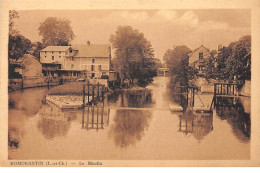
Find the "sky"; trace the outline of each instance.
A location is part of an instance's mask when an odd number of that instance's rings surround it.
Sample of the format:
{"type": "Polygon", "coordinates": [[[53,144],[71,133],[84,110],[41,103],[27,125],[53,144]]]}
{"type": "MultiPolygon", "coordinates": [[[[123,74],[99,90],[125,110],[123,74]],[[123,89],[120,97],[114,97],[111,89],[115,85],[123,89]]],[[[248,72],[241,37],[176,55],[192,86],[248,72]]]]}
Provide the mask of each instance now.
{"type": "Polygon", "coordinates": [[[181,10],[163,10],[38,10],[18,11],[20,18],[15,20],[15,27],[20,33],[33,42],[42,40],[38,33],[39,24],[49,17],[66,18],[70,20],[73,31],[76,36],[72,43],[85,44],[89,39],[92,44],[110,44],[109,39],[111,34],[115,33],[118,26],[129,25],[143,33],[146,39],[150,40],[155,54],[155,58],[163,59],[163,56],[167,49],[172,49],[176,46],[185,45],[193,50],[202,45],[202,44],[211,50],[217,49],[220,44],[226,46],[230,43],[237,40],[243,36],[251,34],[251,14],[250,10],[242,9],[233,9],[181,10]]]}

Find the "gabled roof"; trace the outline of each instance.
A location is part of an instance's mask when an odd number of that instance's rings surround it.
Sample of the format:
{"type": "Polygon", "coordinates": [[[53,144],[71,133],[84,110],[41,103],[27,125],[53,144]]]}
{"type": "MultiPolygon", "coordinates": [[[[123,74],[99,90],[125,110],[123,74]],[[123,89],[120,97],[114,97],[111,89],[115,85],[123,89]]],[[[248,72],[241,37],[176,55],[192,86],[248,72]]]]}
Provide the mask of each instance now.
{"type": "Polygon", "coordinates": [[[45,48],[40,51],[66,51],[72,46],[49,46],[45,48]]]}
{"type": "Polygon", "coordinates": [[[203,45],[199,46],[201,47],[196,48],[193,52],[196,52],[199,48],[204,47],[210,54],[210,50],[203,45]]]}
{"type": "Polygon", "coordinates": [[[73,50],[78,50],[78,53],[74,56],[77,57],[109,57],[110,55],[110,45],[100,44],[101,45],[89,44],[91,45],[85,44],[75,44],[71,46],[73,50]]]}

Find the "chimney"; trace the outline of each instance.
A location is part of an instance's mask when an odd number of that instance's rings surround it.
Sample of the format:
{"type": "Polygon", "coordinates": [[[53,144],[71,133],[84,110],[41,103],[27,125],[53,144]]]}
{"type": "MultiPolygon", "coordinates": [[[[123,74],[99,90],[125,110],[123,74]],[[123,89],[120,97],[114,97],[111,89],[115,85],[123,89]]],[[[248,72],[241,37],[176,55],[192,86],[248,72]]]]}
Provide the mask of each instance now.
{"type": "Polygon", "coordinates": [[[90,41],[88,39],[87,44],[88,45],[90,45],[90,41]]]}

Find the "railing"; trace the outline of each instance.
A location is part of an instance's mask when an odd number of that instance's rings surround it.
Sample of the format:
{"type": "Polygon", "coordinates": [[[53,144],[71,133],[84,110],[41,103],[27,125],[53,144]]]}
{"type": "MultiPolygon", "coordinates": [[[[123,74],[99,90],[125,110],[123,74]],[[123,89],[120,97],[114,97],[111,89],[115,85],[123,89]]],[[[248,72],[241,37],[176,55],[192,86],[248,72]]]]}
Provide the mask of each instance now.
{"type": "Polygon", "coordinates": [[[106,90],[105,85],[102,85],[98,83],[96,84],[90,84],[88,80],[88,83],[83,85],[83,91],[82,89],[83,95],[83,102],[82,107],[93,105],[92,106],[99,104],[97,103],[102,103],[102,106],[104,106],[104,93],[106,90]],[[87,97],[87,103],[86,100],[86,95],[87,97]]]}

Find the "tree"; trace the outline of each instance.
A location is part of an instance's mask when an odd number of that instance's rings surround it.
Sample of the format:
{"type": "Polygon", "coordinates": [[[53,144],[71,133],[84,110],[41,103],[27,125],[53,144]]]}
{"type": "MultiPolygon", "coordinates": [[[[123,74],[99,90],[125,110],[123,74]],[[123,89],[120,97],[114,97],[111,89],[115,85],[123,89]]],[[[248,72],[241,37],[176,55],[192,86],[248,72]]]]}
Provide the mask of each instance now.
{"type": "Polygon", "coordinates": [[[31,53],[35,58],[36,56],[36,59],[40,61],[40,51],[46,47],[40,42],[36,42],[32,44],[32,48],[31,53]]]}
{"type": "Polygon", "coordinates": [[[191,51],[188,47],[184,46],[176,46],[173,50],[171,49],[167,50],[163,58],[167,66],[167,68],[169,68],[171,75],[171,76],[175,78],[175,81],[173,82],[177,83],[182,86],[187,86],[189,82],[189,79],[192,78],[195,71],[194,69],[189,67],[189,57],[188,55],[191,51]]]}
{"type": "Polygon", "coordinates": [[[250,80],[251,78],[251,36],[248,35],[241,38],[238,41],[230,43],[231,44],[227,47],[222,48],[219,53],[217,59],[218,64],[217,71],[219,75],[218,75],[220,79],[231,80],[235,79],[233,78],[235,77],[240,80],[250,80]]]}
{"type": "Polygon", "coordinates": [[[16,30],[14,28],[14,19],[20,18],[19,17],[18,12],[14,10],[10,10],[9,13],[9,34],[8,53],[8,60],[10,64],[10,60],[16,61],[17,60],[25,54],[30,53],[32,46],[31,41],[23,36],[16,30]]]}
{"type": "Polygon", "coordinates": [[[150,83],[152,79],[156,74],[154,70],[155,63],[151,62],[153,59],[154,54],[153,53],[153,49],[150,42],[144,37],[144,34],[135,29],[130,26],[119,26],[115,34],[110,36],[110,41],[112,45],[115,50],[115,58],[113,61],[117,65],[113,65],[119,73],[121,80],[129,79],[132,84],[136,78],[139,86],[144,86],[150,83]]]}
{"type": "Polygon", "coordinates": [[[67,19],[60,19],[56,17],[48,17],[44,22],[40,23],[40,25],[38,29],[40,37],[41,35],[42,37],[42,41],[45,46],[66,46],[70,44],[70,40],[71,42],[73,40],[75,36],[72,29],[70,25],[70,21],[67,19]]]}

